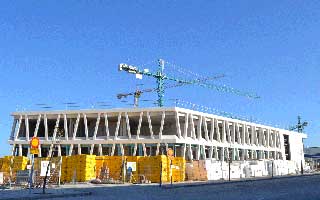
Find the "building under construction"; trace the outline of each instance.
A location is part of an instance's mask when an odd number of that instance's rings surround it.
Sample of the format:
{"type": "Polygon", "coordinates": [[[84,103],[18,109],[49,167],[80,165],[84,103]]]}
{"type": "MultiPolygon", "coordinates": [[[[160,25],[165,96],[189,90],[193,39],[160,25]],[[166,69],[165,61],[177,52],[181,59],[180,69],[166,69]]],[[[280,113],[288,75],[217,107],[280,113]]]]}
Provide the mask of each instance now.
{"type": "Polygon", "coordinates": [[[177,107],[168,108],[164,107],[156,108],[134,108],[99,110],[74,110],[30,112],[14,112],[12,115],[14,119],[9,143],[12,147],[12,155],[23,156],[28,155],[30,146],[29,142],[32,136],[40,137],[39,156],[46,157],[54,151],[57,156],[85,154],[117,156],[115,155],[134,156],[151,156],[165,154],[168,148],[172,148],[176,156],[183,157],[187,160],[213,159],[218,161],[237,160],[259,160],[266,159],[294,161],[299,166],[304,163],[303,146],[303,139],[307,138],[305,134],[272,127],[191,110],[177,107]]]}

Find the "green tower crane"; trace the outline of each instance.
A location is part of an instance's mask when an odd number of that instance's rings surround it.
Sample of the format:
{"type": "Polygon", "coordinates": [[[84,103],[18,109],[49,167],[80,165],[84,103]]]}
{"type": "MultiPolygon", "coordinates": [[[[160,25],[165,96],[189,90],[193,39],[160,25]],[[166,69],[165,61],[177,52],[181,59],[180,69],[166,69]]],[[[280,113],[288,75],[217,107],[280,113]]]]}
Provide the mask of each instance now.
{"type": "Polygon", "coordinates": [[[289,126],[289,130],[293,131],[296,130],[299,132],[297,133],[303,133],[304,129],[304,126],[305,128],[308,124],[308,123],[307,121],[301,122],[301,118],[302,117],[298,116],[298,121],[297,125],[290,127],[289,126]]]}
{"type": "Polygon", "coordinates": [[[190,80],[186,80],[168,76],[164,73],[164,63],[165,63],[163,59],[159,59],[158,62],[158,69],[154,74],[153,72],[149,72],[149,70],[140,70],[138,67],[126,64],[123,63],[119,64],[119,71],[125,71],[129,73],[135,74],[144,75],[155,78],[156,79],[157,87],[158,98],[157,103],[158,101],[158,106],[161,107],[164,105],[164,95],[165,89],[164,84],[165,80],[169,80],[184,84],[192,84],[207,88],[212,89],[219,91],[231,93],[242,96],[246,96],[246,97],[255,99],[260,97],[255,94],[240,91],[236,89],[224,86],[213,84],[204,83],[200,81],[198,80],[200,79],[190,80]]]}

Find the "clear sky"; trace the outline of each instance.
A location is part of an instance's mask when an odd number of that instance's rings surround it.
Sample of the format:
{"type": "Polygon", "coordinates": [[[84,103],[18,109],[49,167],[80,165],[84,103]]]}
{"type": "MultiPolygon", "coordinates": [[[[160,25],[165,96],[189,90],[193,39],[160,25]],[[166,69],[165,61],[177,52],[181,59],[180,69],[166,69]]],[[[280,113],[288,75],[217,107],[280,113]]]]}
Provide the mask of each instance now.
{"type": "MultiPolygon", "coordinates": [[[[213,83],[222,84],[239,89],[256,93],[262,97],[257,101],[196,86],[190,86],[168,89],[165,95],[166,105],[173,104],[168,100],[175,98],[243,116],[251,117],[272,125],[287,126],[295,124],[297,115],[301,115],[303,119],[309,121],[309,125],[305,130],[309,137],[305,142],[307,146],[320,146],[319,134],[320,78],[320,1],[196,1],[101,1],[73,1],[0,1],[0,155],[9,154],[9,146],[7,140],[10,134],[12,120],[10,113],[17,110],[45,110],[36,106],[37,103],[45,103],[56,109],[64,109],[63,102],[76,102],[83,108],[89,108],[97,101],[107,101],[114,107],[130,106],[116,99],[116,93],[135,91],[136,84],[144,84],[141,88],[152,88],[156,86],[155,80],[147,77],[137,81],[134,76],[117,70],[118,64],[124,62],[153,70],[157,68],[156,60],[162,58],[167,61],[165,70],[168,76],[175,76],[187,79],[198,78],[191,71],[202,76],[227,75],[213,83]]],[[[143,94],[141,99],[156,100],[156,93],[143,94]]],[[[151,102],[144,102],[141,106],[151,106],[151,102]]],[[[130,104],[133,98],[127,97],[130,104]]]]}

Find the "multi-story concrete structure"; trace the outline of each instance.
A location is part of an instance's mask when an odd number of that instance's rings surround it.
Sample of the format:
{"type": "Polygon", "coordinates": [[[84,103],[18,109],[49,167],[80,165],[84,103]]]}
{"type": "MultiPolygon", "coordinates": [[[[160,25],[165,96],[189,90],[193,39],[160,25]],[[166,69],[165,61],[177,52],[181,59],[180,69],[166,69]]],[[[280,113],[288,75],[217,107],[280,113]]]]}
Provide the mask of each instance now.
{"type": "Polygon", "coordinates": [[[58,155],[90,154],[103,155],[156,155],[165,153],[167,148],[172,148],[177,156],[183,156],[187,159],[202,159],[211,158],[223,161],[230,159],[235,160],[259,160],[263,159],[286,160],[292,160],[298,163],[304,162],[303,147],[303,140],[307,135],[277,128],[219,116],[177,107],[171,108],[135,108],[100,110],[74,110],[27,112],[13,112],[14,121],[9,142],[12,147],[12,155],[27,155],[29,150],[29,141],[34,135],[40,138],[41,144],[39,148],[41,156],[47,156],[56,148],[58,155]]]}

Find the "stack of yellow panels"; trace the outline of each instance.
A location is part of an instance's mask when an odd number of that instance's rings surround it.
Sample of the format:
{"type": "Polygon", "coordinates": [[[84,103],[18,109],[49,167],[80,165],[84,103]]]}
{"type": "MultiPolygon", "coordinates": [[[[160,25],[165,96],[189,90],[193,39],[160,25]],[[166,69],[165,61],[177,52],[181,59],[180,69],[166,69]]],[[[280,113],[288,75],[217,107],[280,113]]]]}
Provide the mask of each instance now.
{"type": "MultiPolygon", "coordinates": [[[[172,161],[171,170],[172,168],[171,174],[172,172],[172,181],[175,182],[180,182],[185,181],[185,177],[186,161],[183,157],[174,157],[174,159],[172,161]]],[[[168,172],[170,169],[170,162],[171,162],[168,158],[168,172]]],[[[168,173],[168,180],[171,180],[170,173],[168,173]]]]}
{"type": "Polygon", "coordinates": [[[104,163],[104,157],[106,156],[96,156],[96,177],[100,177],[101,170],[104,166],[105,168],[104,163]]]}
{"type": "Polygon", "coordinates": [[[108,168],[109,170],[109,174],[110,178],[114,179],[115,180],[120,180],[120,178],[122,170],[122,164],[124,157],[120,156],[105,156],[104,162],[104,166],[108,168]]]}
{"type": "Polygon", "coordinates": [[[69,156],[66,160],[66,165],[67,167],[64,173],[65,173],[65,177],[63,178],[67,181],[65,182],[70,182],[74,179],[76,181],[77,172],[76,170],[78,163],[77,157],[75,156],[69,156]]]}
{"type": "Polygon", "coordinates": [[[167,176],[168,178],[168,164],[166,156],[162,155],[161,156],[143,157],[139,158],[138,167],[139,174],[145,176],[147,180],[149,180],[152,182],[160,182],[160,173],[162,174],[161,178],[163,183],[168,181],[167,176]]]}
{"type": "Polygon", "coordinates": [[[14,157],[12,156],[5,156],[5,157],[0,160],[2,160],[1,165],[0,171],[3,172],[10,172],[10,165],[13,173],[19,170],[25,170],[28,163],[28,159],[27,157],[19,156],[14,157]],[[13,163],[11,165],[11,158],[13,163]]]}
{"type": "Polygon", "coordinates": [[[15,172],[19,170],[25,170],[28,163],[28,158],[23,156],[16,156],[15,158],[14,156],[13,163],[13,171],[15,172]]]}
{"type": "Polygon", "coordinates": [[[70,182],[71,180],[69,175],[68,177],[68,161],[67,161],[69,157],[67,156],[62,156],[62,160],[61,173],[61,181],[64,182],[70,182]]]}
{"type": "Polygon", "coordinates": [[[96,174],[95,170],[96,164],[95,155],[78,155],[76,157],[76,161],[77,165],[76,167],[77,181],[84,182],[96,178],[96,174]]]}
{"type": "Polygon", "coordinates": [[[10,161],[12,157],[13,156],[5,156],[3,159],[2,166],[0,171],[3,172],[8,172],[9,174],[10,168],[10,164],[11,166],[10,161]]]}
{"type": "Polygon", "coordinates": [[[1,158],[0,159],[0,171],[1,171],[3,163],[3,160],[5,159],[1,158]]]}

